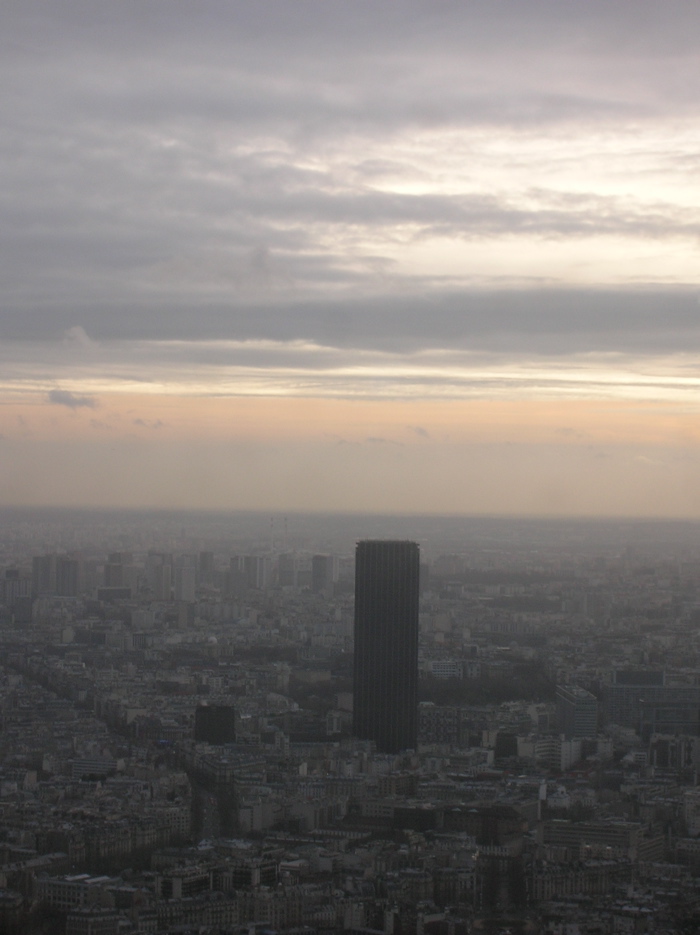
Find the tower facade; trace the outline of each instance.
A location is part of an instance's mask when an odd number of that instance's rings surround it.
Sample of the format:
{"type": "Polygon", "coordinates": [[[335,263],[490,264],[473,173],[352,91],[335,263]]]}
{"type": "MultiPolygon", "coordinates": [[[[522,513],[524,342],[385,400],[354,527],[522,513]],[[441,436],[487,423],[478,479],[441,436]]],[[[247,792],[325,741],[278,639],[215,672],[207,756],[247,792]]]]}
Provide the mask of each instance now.
{"type": "Polygon", "coordinates": [[[235,742],[235,714],[233,706],[220,704],[200,704],[195,710],[195,719],[194,738],[196,742],[204,742],[214,745],[221,745],[235,742]]]}
{"type": "Polygon", "coordinates": [[[417,746],[417,733],[419,575],[419,549],[416,543],[407,541],[367,540],[358,543],[356,549],[355,583],[353,732],[356,737],[375,741],[379,752],[394,753],[417,746]]]}
{"type": "Polygon", "coordinates": [[[557,711],[559,722],[559,727],[566,739],[589,738],[596,736],[598,729],[598,702],[596,697],[591,693],[578,686],[557,686],[556,691],[557,711]]]}
{"type": "Polygon", "coordinates": [[[314,593],[321,593],[325,591],[331,591],[335,582],[338,580],[338,566],[337,557],[333,555],[317,554],[312,556],[312,573],[311,588],[314,593]]]}

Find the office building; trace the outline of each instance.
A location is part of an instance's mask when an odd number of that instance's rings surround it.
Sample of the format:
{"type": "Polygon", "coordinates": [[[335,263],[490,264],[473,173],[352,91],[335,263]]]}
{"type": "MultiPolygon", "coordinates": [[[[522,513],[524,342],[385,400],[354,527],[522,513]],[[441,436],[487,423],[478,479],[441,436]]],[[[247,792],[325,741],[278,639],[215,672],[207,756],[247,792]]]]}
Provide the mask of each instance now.
{"type": "Polygon", "coordinates": [[[13,607],[15,600],[31,597],[32,589],[32,580],[28,575],[23,573],[18,569],[6,569],[2,586],[2,602],[9,607],[13,607]]]}
{"type": "Polygon", "coordinates": [[[417,746],[418,629],[419,581],[419,550],[416,542],[369,540],[359,542],[356,547],[354,636],[355,646],[353,731],[356,737],[375,741],[379,752],[392,753],[417,746]]]}
{"type": "Polygon", "coordinates": [[[104,587],[109,588],[130,588],[132,595],[137,593],[139,581],[139,568],[134,564],[133,553],[123,551],[110,553],[104,567],[104,587]]]}
{"type": "Polygon", "coordinates": [[[172,568],[170,564],[164,564],[160,565],[154,565],[151,570],[151,576],[153,597],[157,601],[170,601],[172,598],[172,568]]]}
{"type": "Polygon", "coordinates": [[[151,589],[153,597],[156,601],[172,601],[173,555],[150,550],[146,560],[146,570],[148,578],[148,583],[151,589]]]}
{"type": "Polygon", "coordinates": [[[271,561],[268,556],[258,555],[240,555],[231,557],[229,571],[229,591],[233,594],[239,594],[249,589],[262,590],[269,586],[271,575],[271,561]]]}
{"type": "Polygon", "coordinates": [[[214,583],[215,569],[214,552],[210,551],[201,551],[198,556],[197,568],[198,574],[198,582],[200,586],[207,585],[211,585],[214,583]]]}
{"type": "Polygon", "coordinates": [[[48,554],[41,556],[35,556],[32,561],[32,591],[34,596],[54,595],[56,591],[56,554],[48,554]]]}
{"type": "Polygon", "coordinates": [[[667,685],[664,670],[615,670],[612,683],[604,686],[602,691],[603,713],[606,722],[632,728],[647,739],[653,732],[684,733],[696,733],[700,722],[700,685],[683,684],[667,685]]]}
{"type": "Polygon", "coordinates": [[[246,584],[248,588],[260,590],[266,588],[270,582],[271,562],[269,557],[257,555],[246,555],[243,559],[243,566],[246,584]]]}
{"type": "Polygon", "coordinates": [[[196,566],[194,560],[183,555],[174,569],[174,599],[177,601],[194,602],[196,595],[196,566]]]}
{"type": "Polygon", "coordinates": [[[80,588],[80,562],[76,559],[64,556],[57,556],[55,565],[56,575],[56,594],[60,596],[73,597],[78,595],[80,588]]]}
{"type": "Polygon", "coordinates": [[[45,596],[52,595],[74,597],[79,593],[80,585],[80,562],[76,559],[66,555],[49,554],[34,557],[32,561],[32,589],[34,596],[45,596]]]}
{"type": "Polygon", "coordinates": [[[25,623],[31,621],[32,615],[32,578],[18,569],[9,569],[5,571],[5,576],[0,589],[0,599],[12,616],[13,620],[17,623],[25,623]]]}
{"type": "Polygon", "coordinates": [[[654,735],[672,735],[700,736],[700,699],[697,686],[689,686],[685,689],[667,689],[668,693],[675,691],[675,695],[669,700],[647,700],[643,698],[639,701],[640,717],[639,735],[644,743],[649,743],[654,735]],[[684,693],[679,697],[680,691],[684,693]]]}
{"type": "Polygon", "coordinates": [[[598,702],[596,697],[591,693],[576,685],[557,686],[556,693],[557,711],[560,729],[567,740],[572,739],[592,738],[596,736],[598,729],[598,702]]]}
{"type": "Polygon", "coordinates": [[[312,557],[312,592],[317,593],[328,592],[332,591],[333,585],[338,579],[338,564],[337,557],[333,555],[317,554],[312,557]]]}

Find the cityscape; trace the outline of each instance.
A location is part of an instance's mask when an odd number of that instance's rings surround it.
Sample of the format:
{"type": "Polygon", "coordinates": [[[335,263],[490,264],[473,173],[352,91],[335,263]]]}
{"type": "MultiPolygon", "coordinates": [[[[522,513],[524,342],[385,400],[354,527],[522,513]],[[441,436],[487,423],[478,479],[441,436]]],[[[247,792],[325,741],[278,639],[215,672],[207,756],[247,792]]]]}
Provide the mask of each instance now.
{"type": "Polygon", "coordinates": [[[690,0],[10,0],[0,13],[0,935],[699,935],[700,909],[700,3],[690,0]]]}
{"type": "Polygon", "coordinates": [[[697,927],[700,863],[700,527],[693,523],[432,517],[230,514],[145,514],[4,510],[0,647],[1,931],[79,933],[398,932],[685,932],[697,927]],[[370,539],[378,526],[398,538],[370,539]]]}

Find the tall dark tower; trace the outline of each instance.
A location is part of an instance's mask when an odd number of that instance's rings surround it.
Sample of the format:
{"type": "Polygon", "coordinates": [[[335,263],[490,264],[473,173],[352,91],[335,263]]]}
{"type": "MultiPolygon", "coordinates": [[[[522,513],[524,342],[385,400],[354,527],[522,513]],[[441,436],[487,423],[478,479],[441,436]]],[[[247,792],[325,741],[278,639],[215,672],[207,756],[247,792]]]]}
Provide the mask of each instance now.
{"type": "Polygon", "coordinates": [[[235,715],[233,705],[219,705],[199,704],[195,710],[195,721],[194,738],[196,742],[205,742],[214,745],[221,745],[235,742],[235,715]]]}
{"type": "Polygon", "coordinates": [[[360,739],[375,740],[379,752],[394,753],[417,746],[418,627],[419,595],[419,549],[417,543],[406,541],[367,540],[357,543],[355,577],[353,734],[360,739]]]}

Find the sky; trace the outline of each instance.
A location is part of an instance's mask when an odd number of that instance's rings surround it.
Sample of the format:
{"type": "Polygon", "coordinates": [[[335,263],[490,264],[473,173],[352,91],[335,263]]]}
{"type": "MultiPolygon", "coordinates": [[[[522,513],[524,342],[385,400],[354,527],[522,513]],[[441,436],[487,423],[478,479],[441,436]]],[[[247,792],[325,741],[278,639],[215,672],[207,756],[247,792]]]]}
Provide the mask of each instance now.
{"type": "Polygon", "coordinates": [[[700,7],[695,0],[454,0],[137,0],[5,0],[0,18],[0,505],[578,515],[700,517],[700,7]]]}

